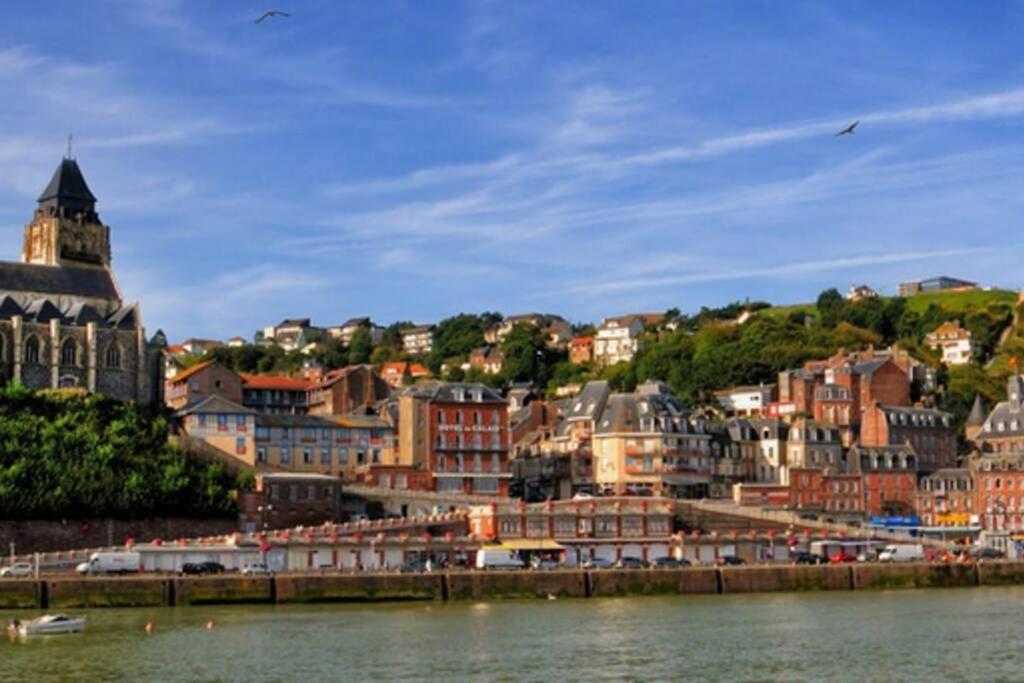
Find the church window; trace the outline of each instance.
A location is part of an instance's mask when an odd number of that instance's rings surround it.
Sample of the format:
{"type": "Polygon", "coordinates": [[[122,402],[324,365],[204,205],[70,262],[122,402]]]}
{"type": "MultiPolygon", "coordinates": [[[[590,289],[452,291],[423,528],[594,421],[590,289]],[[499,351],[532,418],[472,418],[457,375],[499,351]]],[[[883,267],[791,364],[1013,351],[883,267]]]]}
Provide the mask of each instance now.
{"type": "Polygon", "coordinates": [[[121,365],[121,352],[119,347],[115,344],[111,344],[107,349],[105,359],[106,366],[110,368],[119,368],[121,365]]]}
{"type": "Polygon", "coordinates": [[[60,353],[61,365],[69,366],[73,366],[77,364],[77,347],[75,343],[72,339],[67,339],[62,343],[60,353]]]}
{"type": "Polygon", "coordinates": [[[39,340],[35,337],[30,337],[25,344],[25,364],[38,364],[40,361],[40,347],[39,340]]]}

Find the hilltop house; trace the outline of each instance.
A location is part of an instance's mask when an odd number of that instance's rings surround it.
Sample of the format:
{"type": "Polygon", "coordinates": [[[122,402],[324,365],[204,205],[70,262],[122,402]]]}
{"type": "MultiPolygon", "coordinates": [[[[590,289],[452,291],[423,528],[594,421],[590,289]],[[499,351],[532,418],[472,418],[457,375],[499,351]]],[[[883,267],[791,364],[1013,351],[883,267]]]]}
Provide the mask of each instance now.
{"type": "Polygon", "coordinates": [[[954,320],[942,324],[932,332],[926,335],[925,342],[930,348],[941,351],[943,362],[949,365],[968,365],[978,350],[972,339],[972,333],[968,329],[961,327],[959,321],[954,320]]]}

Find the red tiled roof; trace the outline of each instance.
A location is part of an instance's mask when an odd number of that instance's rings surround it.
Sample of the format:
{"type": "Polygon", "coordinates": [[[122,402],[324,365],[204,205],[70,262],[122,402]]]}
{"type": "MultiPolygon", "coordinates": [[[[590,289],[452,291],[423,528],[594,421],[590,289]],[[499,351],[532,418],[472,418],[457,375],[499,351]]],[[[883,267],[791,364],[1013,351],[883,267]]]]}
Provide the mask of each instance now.
{"type": "Polygon", "coordinates": [[[575,338],[570,341],[570,345],[574,345],[593,344],[593,338],[589,336],[579,337],[575,338]]]}
{"type": "Polygon", "coordinates": [[[396,373],[399,374],[404,374],[409,364],[405,362],[385,362],[381,368],[381,375],[396,373]]]}
{"type": "Polygon", "coordinates": [[[243,380],[245,388],[256,389],[285,390],[306,390],[311,388],[316,383],[303,380],[299,380],[284,376],[272,375],[255,375],[242,373],[241,376],[243,380]]]}
{"type": "Polygon", "coordinates": [[[410,364],[410,371],[411,375],[415,377],[422,376],[429,376],[432,374],[430,370],[421,364],[417,363],[410,364]]]}
{"type": "Polygon", "coordinates": [[[169,381],[172,383],[177,383],[183,381],[196,374],[200,371],[210,366],[217,361],[209,360],[197,364],[172,377],[169,381]]]}
{"type": "Polygon", "coordinates": [[[173,344],[166,347],[165,351],[170,354],[182,354],[186,352],[186,350],[183,345],[179,344],[173,344]]]}

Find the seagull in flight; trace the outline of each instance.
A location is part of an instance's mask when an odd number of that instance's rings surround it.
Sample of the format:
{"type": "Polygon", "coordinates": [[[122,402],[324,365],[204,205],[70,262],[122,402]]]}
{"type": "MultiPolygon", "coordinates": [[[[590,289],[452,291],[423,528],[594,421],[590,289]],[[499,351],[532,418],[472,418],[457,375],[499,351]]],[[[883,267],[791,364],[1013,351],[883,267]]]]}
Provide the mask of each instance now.
{"type": "Polygon", "coordinates": [[[263,13],[255,22],[257,24],[261,23],[269,18],[276,17],[290,17],[290,14],[282,11],[276,10],[270,10],[263,13]]]}
{"type": "Polygon", "coordinates": [[[859,125],[859,120],[855,121],[846,128],[837,133],[836,136],[850,135],[854,133],[855,128],[859,125]]]}

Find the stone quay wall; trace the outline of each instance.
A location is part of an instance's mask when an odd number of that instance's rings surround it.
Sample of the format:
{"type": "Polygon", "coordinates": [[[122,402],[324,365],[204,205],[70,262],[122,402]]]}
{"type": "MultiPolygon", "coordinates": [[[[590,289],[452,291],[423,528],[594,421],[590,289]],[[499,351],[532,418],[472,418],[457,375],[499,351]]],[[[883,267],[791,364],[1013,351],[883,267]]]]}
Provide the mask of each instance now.
{"type": "Polygon", "coordinates": [[[96,548],[120,545],[129,537],[140,543],[149,542],[158,538],[166,540],[230,534],[238,529],[238,520],[234,518],[197,519],[181,517],[162,517],[137,520],[121,520],[105,518],[81,519],[59,521],[39,520],[0,520],[0,556],[6,557],[9,552],[10,544],[14,542],[16,554],[22,556],[33,553],[65,552],[69,548],[96,548]]]}
{"type": "Polygon", "coordinates": [[[1024,562],[996,561],[964,565],[917,563],[778,566],[623,570],[486,571],[449,571],[426,574],[365,573],[359,574],[317,573],[288,573],[271,576],[248,577],[233,575],[182,577],[152,574],[123,577],[91,577],[49,576],[38,579],[0,579],[0,609],[55,609],[230,604],[268,604],[421,600],[444,601],[575,598],[839,590],[869,590],[1024,585],[1024,562]]]}

